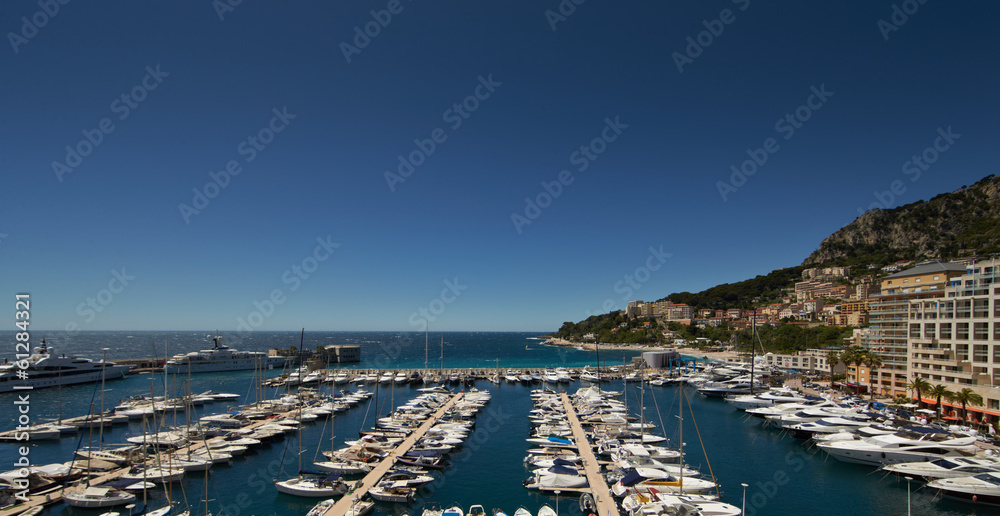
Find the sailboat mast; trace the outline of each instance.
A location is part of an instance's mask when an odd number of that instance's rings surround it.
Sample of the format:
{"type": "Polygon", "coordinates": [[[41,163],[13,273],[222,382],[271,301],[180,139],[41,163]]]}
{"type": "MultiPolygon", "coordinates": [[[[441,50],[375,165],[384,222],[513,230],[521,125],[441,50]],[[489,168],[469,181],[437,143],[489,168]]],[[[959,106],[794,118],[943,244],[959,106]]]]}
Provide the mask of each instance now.
{"type": "Polygon", "coordinates": [[[443,333],[442,331],[440,335],[441,337],[441,342],[440,363],[440,374],[443,374],[443,354],[444,346],[443,337],[443,333]]]}
{"type": "Polygon", "coordinates": [[[756,311],[756,307],[752,307],[753,312],[752,313],[751,323],[752,327],[751,340],[751,351],[750,358],[751,362],[750,367],[750,394],[754,395],[754,386],[755,376],[754,372],[755,356],[755,345],[756,325],[755,321],[756,311]]]}
{"type": "Polygon", "coordinates": [[[103,439],[104,417],[105,383],[106,359],[106,353],[109,348],[102,348],[103,354],[101,373],[101,410],[99,436],[99,448],[103,451],[103,439]]]}

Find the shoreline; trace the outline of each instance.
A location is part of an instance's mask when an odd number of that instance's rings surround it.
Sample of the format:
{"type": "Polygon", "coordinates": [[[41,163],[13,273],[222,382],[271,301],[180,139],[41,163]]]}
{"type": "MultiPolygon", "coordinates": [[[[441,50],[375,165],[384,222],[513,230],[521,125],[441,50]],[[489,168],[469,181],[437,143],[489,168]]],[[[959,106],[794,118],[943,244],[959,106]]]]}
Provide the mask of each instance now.
{"type": "MultiPolygon", "coordinates": [[[[610,344],[600,343],[601,349],[612,350],[637,351],[661,351],[669,349],[673,349],[684,355],[699,359],[708,360],[725,361],[726,359],[738,356],[737,352],[729,351],[708,352],[699,350],[686,350],[683,348],[659,346],[651,346],[640,344],[610,344]]],[[[597,347],[599,343],[583,343],[570,341],[559,338],[550,338],[542,342],[542,345],[558,347],[571,347],[590,351],[594,351],[597,347]]]]}

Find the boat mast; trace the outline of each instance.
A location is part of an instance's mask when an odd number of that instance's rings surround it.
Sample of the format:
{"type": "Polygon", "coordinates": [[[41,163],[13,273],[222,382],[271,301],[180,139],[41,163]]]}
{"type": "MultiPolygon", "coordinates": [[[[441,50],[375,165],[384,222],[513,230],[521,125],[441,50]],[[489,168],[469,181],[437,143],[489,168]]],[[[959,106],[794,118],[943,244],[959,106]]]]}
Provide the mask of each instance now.
{"type": "Polygon", "coordinates": [[[755,354],[755,345],[756,325],[755,321],[756,307],[752,307],[753,312],[752,313],[751,324],[752,326],[751,339],[750,370],[750,395],[754,395],[754,386],[755,376],[754,372],[755,354]]]}
{"type": "Polygon", "coordinates": [[[109,348],[102,348],[103,354],[101,373],[101,410],[99,436],[99,449],[103,451],[103,430],[105,413],[104,415],[105,385],[106,355],[106,353],[109,348]]]}
{"type": "Polygon", "coordinates": [[[443,334],[443,330],[440,335],[441,337],[441,342],[440,363],[440,369],[439,374],[443,374],[443,353],[444,349],[443,334]]]}

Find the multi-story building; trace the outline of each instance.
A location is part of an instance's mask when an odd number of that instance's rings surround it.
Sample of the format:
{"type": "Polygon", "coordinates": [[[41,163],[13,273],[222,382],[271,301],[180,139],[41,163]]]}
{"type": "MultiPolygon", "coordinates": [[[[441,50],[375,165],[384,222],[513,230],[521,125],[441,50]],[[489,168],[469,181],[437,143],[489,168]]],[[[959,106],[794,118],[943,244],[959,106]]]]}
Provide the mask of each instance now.
{"type": "Polygon", "coordinates": [[[889,396],[906,395],[908,382],[908,318],[911,300],[930,300],[944,297],[945,289],[952,279],[966,273],[965,266],[944,262],[932,261],[920,263],[909,269],[882,278],[880,293],[869,298],[869,332],[861,345],[880,356],[883,365],[873,373],[876,377],[873,387],[876,393],[889,396]]]}
{"type": "MultiPolygon", "coordinates": [[[[911,376],[919,376],[933,385],[941,384],[956,392],[968,387],[984,398],[984,408],[969,408],[995,422],[1000,416],[1000,260],[995,259],[969,265],[967,274],[953,278],[945,288],[941,299],[910,301],[908,326],[910,371],[911,376]]],[[[937,400],[924,400],[933,403],[937,400]]]]}
{"type": "MultiPolygon", "coordinates": [[[[768,353],[764,355],[765,362],[769,365],[781,368],[808,372],[810,374],[828,374],[830,370],[827,358],[831,351],[839,351],[835,348],[827,348],[825,349],[809,349],[803,352],[798,352],[794,354],[780,354],[768,353]]],[[[844,374],[846,371],[846,366],[842,363],[838,363],[834,368],[834,374],[844,374]]]]}

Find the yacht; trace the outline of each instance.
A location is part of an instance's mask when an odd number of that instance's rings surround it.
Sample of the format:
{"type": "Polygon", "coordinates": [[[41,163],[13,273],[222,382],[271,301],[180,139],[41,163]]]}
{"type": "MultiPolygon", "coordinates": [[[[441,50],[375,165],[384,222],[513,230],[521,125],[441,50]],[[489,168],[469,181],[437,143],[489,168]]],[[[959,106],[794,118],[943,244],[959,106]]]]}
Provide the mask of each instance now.
{"type": "Polygon", "coordinates": [[[117,365],[113,362],[97,361],[75,357],[57,356],[44,340],[28,357],[16,362],[0,364],[0,392],[11,392],[17,387],[35,389],[85,383],[92,383],[100,381],[103,373],[105,380],[122,379],[133,366],[117,365]],[[25,379],[17,377],[22,371],[27,374],[25,379]]]}
{"type": "Polygon", "coordinates": [[[929,481],[944,478],[951,478],[967,476],[990,472],[1000,472],[1000,459],[990,456],[981,455],[976,457],[962,457],[947,459],[938,459],[928,462],[918,462],[900,463],[884,466],[882,470],[904,477],[911,477],[929,481]]]}
{"type": "Polygon", "coordinates": [[[991,505],[1000,505],[1000,473],[990,472],[973,476],[939,479],[928,482],[927,487],[938,489],[944,496],[969,500],[975,503],[981,503],[991,505]]]}
{"type": "Polygon", "coordinates": [[[861,440],[845,440],[822,442],[816,445],[832,457],[844,462],[878,466],[902,462],[927,461],[948,457],[972,457],[977,451],[974,437],[936,439],[935,434],[926,434],[914,439],[910,435],[889,434],[875,436],[861,440]]]}
{"type": "Polygon", "coordinates": [[[268,357],[262,352],[238,351],[220,343],[220,338],[217,334],[213,339],[214,347],[210,349],[184,354],[175,355],[165,363],[164,370],[166,374],[181,373],[197,373],[244,370],[252,370],[267,364],[268,357]]]}

